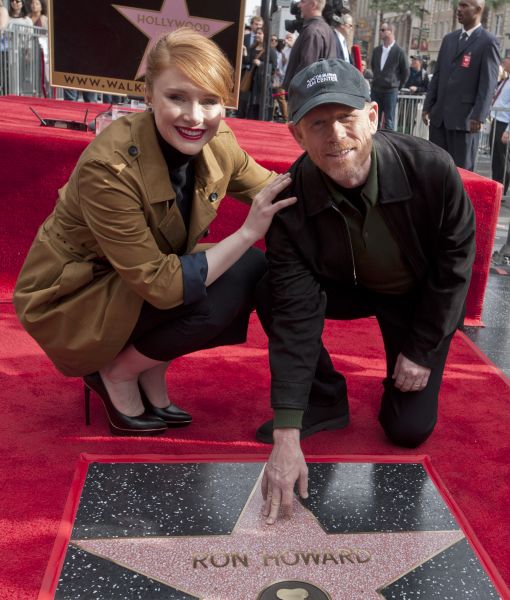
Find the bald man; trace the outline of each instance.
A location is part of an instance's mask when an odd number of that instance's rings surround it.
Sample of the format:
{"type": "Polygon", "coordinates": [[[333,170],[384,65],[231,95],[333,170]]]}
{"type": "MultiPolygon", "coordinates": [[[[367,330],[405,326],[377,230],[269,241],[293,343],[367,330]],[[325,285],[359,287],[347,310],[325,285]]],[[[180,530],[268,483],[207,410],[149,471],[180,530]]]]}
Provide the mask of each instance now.
{"type": "Polygon", "coordinates": [[[485,3],[483,0],[460,0],[457,9],[457,17],[462,28],[444,36],[440,49],[433,77],[430,83],[424,104],[422,116],[424,123],[429,126],[429,139],[449,153],[457,166],[473,171],[474,169],[481,128],[489,113],[491,102],[497,83],[500,58],[496,37],[481,27],[481,19],[485,3]]]}

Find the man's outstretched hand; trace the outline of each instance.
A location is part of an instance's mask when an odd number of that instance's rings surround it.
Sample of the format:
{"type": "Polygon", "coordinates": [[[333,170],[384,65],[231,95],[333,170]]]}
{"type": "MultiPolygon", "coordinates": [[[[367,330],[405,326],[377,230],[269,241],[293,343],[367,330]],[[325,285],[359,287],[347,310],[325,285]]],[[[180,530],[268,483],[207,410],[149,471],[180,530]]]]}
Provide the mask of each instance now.
{"type": "Polygon", "coordinates": [[[273,433],[274,446],[264,471],[261,487],[262,495],[265,502],[263,512],[267,524],[273,524],[277,519],[279,514],[282,518],[288,519],[292,517],[293,508],[294,486],[297,480],[299,495],[303,498],[308,498],[308,470],[300,444],[300,431],[296,429],[275,429],[273,433]]]}

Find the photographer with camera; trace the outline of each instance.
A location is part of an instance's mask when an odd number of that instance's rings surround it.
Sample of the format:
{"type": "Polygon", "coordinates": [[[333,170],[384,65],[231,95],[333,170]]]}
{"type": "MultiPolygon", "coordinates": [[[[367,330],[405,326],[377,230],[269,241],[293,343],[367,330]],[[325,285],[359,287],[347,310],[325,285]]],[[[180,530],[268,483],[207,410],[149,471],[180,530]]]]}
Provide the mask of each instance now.
{"type": "MultiPolygon", "coordinates": [[[[336,58],[337,54],[336,47],[335,34],[322,16],[322,12],[326,4],[326,0],[302,0],[297,4],[303,20],[302,28],[290,55],[283,84],[283,88],[287,90],[294,75],[304,68],[322,58],[336,58]]],[[[296,15],[296,9],[290,11],[296,15]]]]}

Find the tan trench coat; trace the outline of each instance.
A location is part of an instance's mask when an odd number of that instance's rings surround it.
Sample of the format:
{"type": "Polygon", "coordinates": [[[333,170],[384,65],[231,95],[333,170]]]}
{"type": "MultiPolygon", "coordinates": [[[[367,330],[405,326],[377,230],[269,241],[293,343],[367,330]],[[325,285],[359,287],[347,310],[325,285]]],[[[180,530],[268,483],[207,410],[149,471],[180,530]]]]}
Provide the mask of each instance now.
{"type": "Polygon", "coordinates": [[[228,125],[222,123],[217,134],[203,149],[196,161],[195,183],[189,232],[187,233],[176,202],[167,167],[156,138],[153,114],[140,113],[115,121],[85,149],[66,185],[59,190],[59,199],[55,209],[39,229],[19,276],[14,293],[14,305],[22,325],[40,345],[61,372],[69,376],[80,376],[97,370],[112,360],[122,349],[134,327],[144,300],[161,309],[171,308],[183,303],[183,283],[179,255],[199,250],[198,242],[216,216],[221,200],[228,194],[249,202],[273,175],[256,163],[240,148],[228,125]]]}

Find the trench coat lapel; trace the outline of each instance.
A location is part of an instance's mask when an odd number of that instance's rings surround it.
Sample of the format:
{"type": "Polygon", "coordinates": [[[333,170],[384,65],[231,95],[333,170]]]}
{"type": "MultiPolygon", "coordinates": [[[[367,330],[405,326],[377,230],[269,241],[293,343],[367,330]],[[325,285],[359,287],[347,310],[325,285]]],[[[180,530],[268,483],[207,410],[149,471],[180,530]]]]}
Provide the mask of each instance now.
{"type": "Polygon", "coordinates": [[[206,145],[198,157],[195,170],[195,188],[188,236],[187,249],[188,253],[194,247],[198,239],[207,231],[208,227],[217,215],[217,208],[221,199],[219,193],[218,182],[222,181],[225,176],[214,155],[209,145],[206,145]]]}
{"type": "Polygon", "coordinates": [[[153,113],[146,112],[141,119],[133,122],[133,144],[138,150],[136,157],[139,161],[140,170],[147,196],[147,200],[155,214],[155,224],[157,229],[169,245],[168,251],[177,252],[182,248],[186,240],[186,229],[180,212],[175,202],[175,193],[171,183],[167,165],[159,145],[156,135],[156,128],[153,113]]]}
{"type": "Polygon", "coordinates": [[[140,153],[138,157],[141,172],[148,195],[148,200],[150,204],[156,204],[160,202],[166,202],[169,200],[175,200],[175,193],[172,187],[166,163],[157,140],[153,114],[148,112],[144,114],[142,119],[133,122],[133,139],[134,145],[140,153]],[[139,149],[143,148],[143,152],[139,149]]]}
{"type": "Polygon", "coordinates": [[[186,251],[188,252],[195,246],[197,239],[204,234],[217,213],[216,209],[221,198],[217,192],[217,184],[224,178],[224,174],[208,144],[204,147],[196,160],[195,173],[195,188],[192,201],[192,209],[188,233],[175,201],[176,196],[171,183],[167,166],[156,137],[154,118],[151,113],[146,113],[143,118],[136,122],[133,128],[133,138],[134,144],[138,149],[143,148],[138,158],[143,179],[147,191],[149,203],[157,210],[157,204],[161,203],[160,216],[158,228],[175,252],[183,247],[187,237],[186,251]]]}

